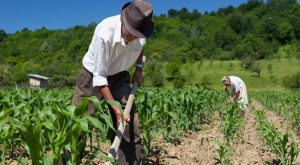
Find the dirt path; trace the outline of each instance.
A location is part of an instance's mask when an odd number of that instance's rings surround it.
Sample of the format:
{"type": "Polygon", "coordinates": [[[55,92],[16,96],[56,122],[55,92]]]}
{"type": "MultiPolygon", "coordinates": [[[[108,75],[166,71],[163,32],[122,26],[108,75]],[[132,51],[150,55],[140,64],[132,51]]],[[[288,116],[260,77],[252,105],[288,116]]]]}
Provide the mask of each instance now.
{"type": "Polygon", "coordinates": [[[293,136],[296,141],[300,142],[300,137],[292,127],[289,122],[290,121],[285,120],[283,117],[279,116],[275,113],[271,111],[266,109],[262,104],[255,100],[253,100],[253,105],[255,105],[257,109],[263,110],[267,110],[266,112],[266,116],[269,121],[273,123],[274,123],[275,126],[280,132],[285,133],[287,131],[289,131],[293,136]]]}
{"type": "Polygon", "coordinates": [[[271,155],[267,148],[263,146],[262,142],[258,134],[257,129],[257,123],[254,117],[249,108],[248,107],[245,111],[244,116],[244,129],[243,127],[241,136],[242,140],[237,142],[234,142],[234,147],[233,164],[236,165],[256,165],[264,164],[264,163],[272,161],[271,155]]]}
{"type": "Polygon", "coordinates": [[[221,123],[218,115],[214,115],[213,122],[207,125],[206,129],[197,132],[193,132],[187,135],[183,140],[180,145],[175,145],[171,144],[163,146],[164,150],[159,156],[160,161],[154,164],[175,165],[195,165],[206,164],[210,165],[217,164],[217,160],[215,159],[217,155],[214,143],[214,139],[223,139],[223,136],[221,132],[221,123]]]}
{"type": "MultiPolygon", "coordinates": [[[[269,110],[266,109],[262,104],[257,101],[253,99],[252,102],[253,106],[257,109],[262,110],[266,110],[266,117],[268,120],[268,121],[272,122],[279,131],[284,134],[287,131],[289,131],[293,137],[295,141],[299,144],[300,144],[300,136],[296,134],[296,133],[292,128],[288,121],[286,121],[283,117],[279,116],[273,112],[269,110]]],[[[297,163],[300,163],[300,154],[299,154],[296,160],[297,163]]]]}

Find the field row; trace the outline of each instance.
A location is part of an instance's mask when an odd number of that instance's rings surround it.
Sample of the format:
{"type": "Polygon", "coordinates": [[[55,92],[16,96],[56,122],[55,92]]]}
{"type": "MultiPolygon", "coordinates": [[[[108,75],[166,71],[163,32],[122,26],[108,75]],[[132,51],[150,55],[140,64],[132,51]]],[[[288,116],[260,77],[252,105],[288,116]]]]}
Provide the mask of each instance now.
{"type": "MultiPolygon", "coordinates": [[[[211,155],[215,156],[205,159],[218,160],[213,163],[228,164],[235,164],[233,158],[240,162],[244,162],[243,152],[252,151],[257,155],[261,152],[254,149],[252,145],[245,146],[242,142],[256,143],[262,139],[262,143],[257,143],[260,147],[267,143],[271,152],[277,155],[273,158],[279,162],[290,162],[285,164],[294,163],[300,148],[297,143],[293,143],[293,137],[286,132],[280,133],[269,124],[263,112],[252,108],[242,112],[238,105],[229,102],[225,93],[212,90],[186,89],[169,90],[154,88],[141,88],[137,94],[135,102],[139,116],[142,139],[142,148],[144,161],[148,158],[159,157],[156,143],[177,145],[179,149],[184,143],[188,133],[193,134],[198,133],[201,139],[195,140],[196,144],[203,145],[206,138],[210,147],[215,146],[211,155]],[[213,128],[210,138],[203,134],[213,128]],[[252,134],[258,130],[260,136],[252,134]],[[219,126],[213,124],[217,122],[219,126]]],[[[41,90],[23,89],[0,90],[0,151],[2,164],[56,164],[63,150],[69,150],[71,154],[68,163],[73,164],[96,164],[107,159],[107,150],[103,150],[102,144],[108,143],[107,137],[109,130],[114,129],[108,107],[108,102],[100,101],[94,97],[87,98],[77,107],[71,105],[72,89],[45,89],[41,90]],[[96,106],[96,113],[92,116],[87,115],[86,110],[89,102],[93,102],[96,106]],[[83,160],[79,158],[80,152],[84,147],[86,151],[83,160]],[[84,137],[78,141],[79,136],[84,137]],[[88,146],[85,145],[88,140],[88,146]]],[[[252,94],[268,107],[290,120],[297,130],[299,122],[299,95],[283,95],[271,93],[257,93],[252,94]],[[273,103],[277,106],[269,107],[273,103]]],[[[199,151],[192,151],[196,157],[202,157],[203,147],[199,146],[199,151]]],[[[168,147],[158,149],[166,153],[168,147]]],[[[172,163],[165,160],[164,164],[173,164],[172,163]]],[[[194,160],[186,160],[186,162],[192,163],[194,160]]],[[[192,148],[189,143],[186,148],[192,148]]]]}

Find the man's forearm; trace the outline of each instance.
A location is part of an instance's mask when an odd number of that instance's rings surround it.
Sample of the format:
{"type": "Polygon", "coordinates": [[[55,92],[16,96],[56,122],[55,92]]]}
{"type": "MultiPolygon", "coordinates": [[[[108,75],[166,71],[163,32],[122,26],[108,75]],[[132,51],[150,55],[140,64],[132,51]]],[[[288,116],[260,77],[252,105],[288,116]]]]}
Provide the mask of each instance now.
{"type": "MultiPolygon", "coordinates": [[[[100,86],[99,89],[104,99],[109,100],[114,100],[114,99],[108,86],[100,86]]],[[[119,114],[120,112],[117,106],[112,106],[112,108],[116,114],[119,114]]]]}
{"type": "Polygon", "coordinates": [[[100,86],[99,89],[100,87],[100,91],[104,99],[109,100],[114,100],[114,99],[112,95],[108,86],[100,86]]]}

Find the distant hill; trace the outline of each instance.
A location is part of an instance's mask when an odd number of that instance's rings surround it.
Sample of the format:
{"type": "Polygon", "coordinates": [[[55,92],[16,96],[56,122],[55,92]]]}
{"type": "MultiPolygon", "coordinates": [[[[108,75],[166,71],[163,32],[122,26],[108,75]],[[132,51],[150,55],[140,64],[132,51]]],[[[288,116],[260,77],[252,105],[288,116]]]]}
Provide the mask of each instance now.
{"type": "MultiPolygon", "coordinates": [[[[148,67],[155,71],[163,76],[169,75],[161,72],[169,72],[187,62],[200,61],[204,59],[217,60],[231,60],[236,59],[246,61],[268,58],[266,59],[278,58],[278,56],[292,57],[300,57],[300,6],[296,0],[268,0],[264,2],[261,0],[249,0],[248,2],[237,7],[230,6],[218,9],[217,11],[202,13],[196,10],[189,11],[185,8],[178,10],[171,9],[165,14],[154,17],[155,25],[155,34],[148,39],[145,49],[145,55],[148,56],[148,67]],[[168,63],[169,68],[159,69],[160,66],[157,61],[168,63]],[[283,47],[286,49],[278,49],[283,47]]],[[[14,34],[6,34],[4,30],[0,30],[0,85],[7,85],[17,83],[26,83],[27,79],[27,73],[35,73],[50,77],[53,85],[58,86],[73,85],[78,71],[81,66],[81,60],[87,50],[97,23],[92,23],[86,26],[77,26],[64,30],[49,30],[45,27],[35,31],[31,31],[26,28],[14,34]]]]}

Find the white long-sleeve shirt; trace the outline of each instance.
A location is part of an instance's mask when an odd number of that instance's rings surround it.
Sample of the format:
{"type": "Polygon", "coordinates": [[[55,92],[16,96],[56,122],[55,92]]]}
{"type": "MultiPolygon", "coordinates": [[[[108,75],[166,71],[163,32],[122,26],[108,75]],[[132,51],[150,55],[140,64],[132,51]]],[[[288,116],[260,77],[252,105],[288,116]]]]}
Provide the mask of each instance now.
{"type": "Polygon", "coordinates": [[[82,60],[83,65],[87,70],[93,74],[93,86],[99,86],[108,85],[107,76],[113,75],[122,71],[128,70],[136,61],[142,50],[146,42],[146,38],[138,38],[126,44],[124,40],[121,36],[121,24],[122,26],[120,15],[116,15],[105,19],[97,25],[91,42],[88,50],[82,60]]]}
{"type": "Polygon", "coordinates": [[[240,91],[243,86],[244,83],[243,80],[242,81],[239,77],[235,76],[229,76],[229,78],[233,87],[233,93],[237,93],[235,92],[240,91]]]}
{"type": "Polygon", "coordinates": [[[229,76],[230,82],[231,80],[232,90],[232,95],[239,91],[240,91],[239,98],[239,102],[241,102],[244,107],[244,108],[248,106],[249,104],[248,100],[247,89],[245,84],[243,80],[240,78],[236,76],[229,76]]]}

